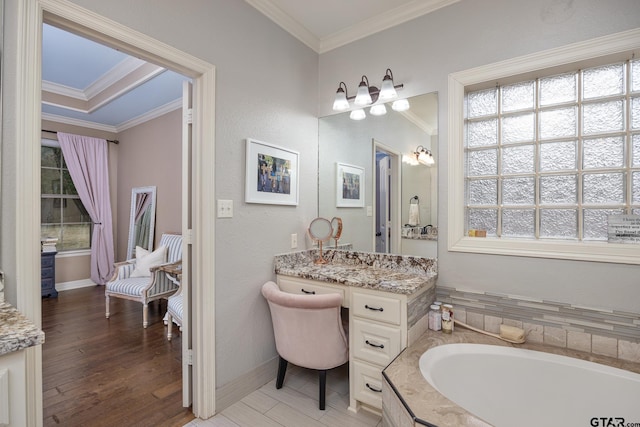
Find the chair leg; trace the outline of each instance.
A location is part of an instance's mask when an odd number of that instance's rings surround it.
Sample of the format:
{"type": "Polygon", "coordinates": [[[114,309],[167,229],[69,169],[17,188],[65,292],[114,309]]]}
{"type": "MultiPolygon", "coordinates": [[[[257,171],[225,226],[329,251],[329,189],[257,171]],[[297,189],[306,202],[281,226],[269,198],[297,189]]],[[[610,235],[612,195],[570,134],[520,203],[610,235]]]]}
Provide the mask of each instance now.
{"type": "Polygon", "coordinates": [[[105,297],[105,315],[107,319],[110,317],[110,298],[107,294],[105,297]]]}
{"type": "Polygon", "coordinates": [[[148,324],[148,305],[149,304],[145,303],[143,305],[143,328],[147,328],[148,324]]]}
{"type": "Polygon", "coordinates": [[[320,370],[319,373],[319,409],[321,410],[325,410],[325,405],[326,385],[326,377],[327,371],[325,370],[320,370]]]}
{"type": "Polygon", "coordinates": [[[171,314],[170,315],[167,311],[167,334],[167,339],[170,341],[172,337],[172,328],[173,320],[171,314]]]}
{"type": "Polygon", "coordinates": [[[279,360],[279,364],[277,376],[276,387],[277,389],[281,389],[283,385],[285,375],[288,363],[284,358],[280,357],[279,360]]]}

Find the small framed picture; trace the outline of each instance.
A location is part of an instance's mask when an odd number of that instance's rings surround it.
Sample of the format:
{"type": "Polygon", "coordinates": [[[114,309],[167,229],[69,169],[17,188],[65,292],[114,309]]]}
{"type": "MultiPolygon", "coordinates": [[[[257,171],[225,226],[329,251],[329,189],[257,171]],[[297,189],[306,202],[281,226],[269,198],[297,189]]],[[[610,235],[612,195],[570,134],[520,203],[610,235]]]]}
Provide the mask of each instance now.
{"type": "Polygon", "coordinates": [[[246,139],[246,167],[245,190],[245,202],[252,203],[288,205],[298,205],[298,163],[299,153],[285,148],[252,139],[246,139]]]}
{"type": "Polygon", "coordinates": [[[336,165],[336,207],[364,207],[364,187],[365,183],[364,168],[337,162],[336,165]]]}

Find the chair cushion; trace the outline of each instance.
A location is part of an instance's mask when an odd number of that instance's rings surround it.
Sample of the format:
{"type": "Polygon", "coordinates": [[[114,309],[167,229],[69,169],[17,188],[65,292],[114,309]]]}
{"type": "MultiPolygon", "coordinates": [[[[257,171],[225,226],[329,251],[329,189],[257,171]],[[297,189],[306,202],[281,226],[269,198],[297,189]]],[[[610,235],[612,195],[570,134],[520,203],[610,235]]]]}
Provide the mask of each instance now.
{"type": "Polygon", "coordinates": [[[126,295],[130,296],[141,297],[143,289],[149,285],[149,277],[130,278],[116,280],[112,282],[108,282],[106,286],[106,290],[111,293],[126,295]]]}
{"type": "Polygon", "coordinates": [[[129,277],[150,277],[150,273],[149,268],[165,263],[167,258],[167,246],[161,246],[151,253],[147,250],[136,245],[136,267],[129,277]]]}
{"type": "Polygon", "coordinates": [[[182,318],[183,304],[183,299],[181,294],[177,295],[174,295],[168,298],[168,302],[167,307],[168,311],[172,314],[173,317],[177,317],[180,322],[182,318]]]}

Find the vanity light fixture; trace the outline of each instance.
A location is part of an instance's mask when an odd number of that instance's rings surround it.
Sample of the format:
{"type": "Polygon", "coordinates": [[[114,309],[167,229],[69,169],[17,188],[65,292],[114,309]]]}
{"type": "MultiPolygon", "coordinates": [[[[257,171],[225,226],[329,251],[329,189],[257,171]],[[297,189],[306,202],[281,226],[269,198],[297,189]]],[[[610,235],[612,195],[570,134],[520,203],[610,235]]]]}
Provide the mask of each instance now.
{"type": "MultiPolygon", "coordinates": [[[[340,81],[333,106],[333,111],[344,111],[350,108],[349,101],[353,101],[353,104],[359,108],[371,105],[370,112],[373,115],[383,115],[387,112],[384,102],[397,98],[397,89],[403,89],[403,84],[394,84],[393,75],[391,69],[387,69],[384,75],[380,90],[375,86],[370,85],[367,75],[363,75],[359,84],[356,96],[349,96],[346,84],[340,81]],[[376,104],[379,101],[383,102],[376,104]]],[[[397,111],[406,111],[409,107],[408,101],[405,99],[394,101],[392,108],[397,111]]],[[[357,113],[352,113],[350,117],[355,120],[362,120],[367,116],[363,109],[357,113]]]]}
{"type": "Polygon", "coordinates": [[[378,116],[385,115],[387,111],[384,103],[380,104],[376,104],[372,106],[371,107],[369,111],[371,115],[378,116]]]}
{"type": "Polygon", "coordinates": [[[427,166],[431,166],[435,164],[435,160],[430,150],[425,149],[424,147],[420,145],[416,149],[414,153],[416,159],[419,163],[427,166]]]}
{"type": "Polygon", "coordinates": [[[364,110],[362,109],[356,109],[352,111],[351,110],[350,117],[353,120],[363,120],[365,117],[366,119],[366,114],[364,110]]]}

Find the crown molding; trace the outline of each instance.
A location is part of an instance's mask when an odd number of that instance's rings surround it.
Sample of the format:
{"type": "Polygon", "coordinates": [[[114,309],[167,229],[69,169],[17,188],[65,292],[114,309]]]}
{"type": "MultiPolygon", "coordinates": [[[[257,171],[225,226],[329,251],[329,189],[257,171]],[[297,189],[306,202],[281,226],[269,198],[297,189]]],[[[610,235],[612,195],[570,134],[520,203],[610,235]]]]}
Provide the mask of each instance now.
{"type": "Polygon", "coordinates": [[[414,124],[426,133],[430,135],[436,134],[435,129],[410,110],[408,110],[400,113],[409,121],[414,124]]]}
{"type": "Polygon", "coordinates": [[[78,119],[74,119],[58,115],[47,113],[42,113],[41,119],[44,120],[86,128],[105,131],[113,133],[117,133],[117,129],[115,126],[105,125],[100,123],[87,121],[78,119]]]}
{"type": "Polygon", "coordinates": [[[48,113],[42,113],[42,120],[88,128],[92,129],[105,131],[113,133],[118,133],[159,117],[182,107],[182,98],[177,99],[137,117],[114,126],[79,119],[75,119],[48,113]]]}
{"type": "Polygon", "coordinates": [[[249,4],[313,50],[320,54],[324,53],[376,33],[458,2],[459,0],[416,0],[371,18],[345,29],[321,38],[311,32],[299,22],[294,19],[270,0],[244,0],[249,4]]]}
{"type": "Polygon", "coordinates": [[[42,91],[49,92],[71,98],[77,99],[83,101],[88,101],[85,91],[67,86],[59,84],[45,80],[42,80],[42,91]]]}
{"type": "Polygon", "coordinates": [[[356,24],[344,30],[339,31],[321,39],[319,53],[324,53],[376,33],[401,24],[421,16],[458,2],[459,0],[416,0],[356,24]]]}
{"type": "Polygon", "coordinates": [[[126,77],[133,72],[148,63],[136,57],[129,56],[119,63],[117,64],[103,75],[84,89],[87,99],[91,99],[126,77]]]}
{"type": "Polygon", "coordinates": [[[173,111],[182,108],[182,97],[177,99],[137,117],[122,123],[116,126],[117,132],[121,132],[127,129],[134,127],[151,120],[173,111]]]}
{"type": "Polygon", "coordinates": [[[281,9],[275,5],[269,0],[244,0],[281,27],[316,52],[320,53],[320,39],[297,21],[281,9]]]}

